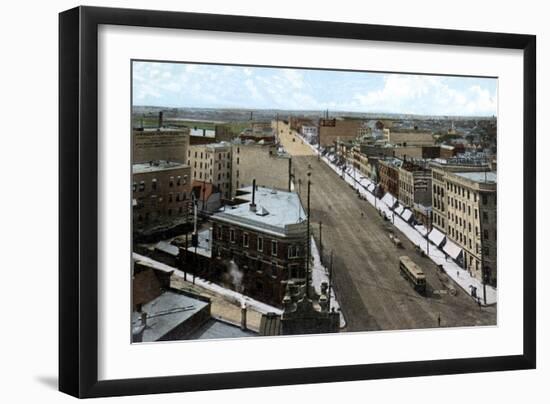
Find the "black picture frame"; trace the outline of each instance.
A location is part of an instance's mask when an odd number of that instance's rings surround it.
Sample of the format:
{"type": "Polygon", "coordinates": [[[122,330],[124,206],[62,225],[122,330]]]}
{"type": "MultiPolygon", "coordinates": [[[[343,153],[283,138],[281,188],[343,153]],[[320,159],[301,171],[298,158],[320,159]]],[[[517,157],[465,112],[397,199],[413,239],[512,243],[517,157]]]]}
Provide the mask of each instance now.
{"type": "Polygon", "coordinates": [[[77,397],[96,397],[314,383],[525,369],[536,368],[536,131],[536,36],[526,35],[329,22],[143,10],[79,7],[60,13],[59,19],[59,278],[59,390],[77,397]],[[98,381],[98,160],[98,28],[100,24],[301,36],[395,42],[519,49],[523,51],[524,69],[523,83],[524,211],[523,252],[523,351],[521,355],[425,361],[291,369],[98,381]]]}

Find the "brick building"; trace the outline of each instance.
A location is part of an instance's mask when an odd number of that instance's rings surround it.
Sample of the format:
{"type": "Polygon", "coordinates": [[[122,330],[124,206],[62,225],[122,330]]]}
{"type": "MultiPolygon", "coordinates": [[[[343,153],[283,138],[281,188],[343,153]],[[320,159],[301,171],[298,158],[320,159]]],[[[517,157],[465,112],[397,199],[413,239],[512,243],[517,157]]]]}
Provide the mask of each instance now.
{"type": "MultiPolygon", "coordinates": [[[[212,252],[217,272],[234,273],[233,279],[240,279],[232,287],[261,301],[281,307],[287,281],[304,282],[307,232],[306,214],[296,193],[285,192],[257,186],[255,192],[250,186],[241,190],[239,197],[244,203],[226,208],[225,211],[214,214],[211,219],[213,225],[212,252]]],[[[222,274],[217,275],[223,278],[222,274]]]]}
{"type": "Polygon", "coordinates": [[[132,152],[132,163],[143,163],[160,160],[171,161],[185,164],[187,160],[186,157],[190,141],[189,128],[182,128],[176,129],[164,128],[142,129],[133,129],[132,140],[133,149],[132,152]]]}
{"type": "Polygon", "coordinates": [[[398,159],[389,158],[391,159],[378,160],[378,169],[379,183],[384,193],[389,193],[396,197],[399,195],[399,168],[401,167],[402,161],[398,159]]]}
{"type": "Polygon", "coordinates": [[[343,119],[336,118],[332,119],[319,119],[319,139],[322,147],[334,147],[336,140],[347,141],[354,140],[359,136],[363,126],[363,121],[356,119],[343,119]]]}
{"type": "Polygon", "coordinates": [[[133,173],[132,198],[134,232],[138,232],[157,225],[168,222],[185,221],[188,213],[191,187],[190,174],[190,166],[170,161],[159,160],[146,163],[132,164],[133,173]]]}

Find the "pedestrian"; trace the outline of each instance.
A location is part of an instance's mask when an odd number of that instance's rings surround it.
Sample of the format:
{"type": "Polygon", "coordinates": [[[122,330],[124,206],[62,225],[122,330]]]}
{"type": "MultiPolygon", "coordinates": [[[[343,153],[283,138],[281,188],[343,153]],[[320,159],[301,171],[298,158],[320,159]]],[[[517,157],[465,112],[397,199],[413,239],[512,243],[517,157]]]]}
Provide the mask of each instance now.
{"type": "Polygon", "coordinates": [[[442,326],[441,325],[441,320],[439,312],[438,314],[438,327],[442,326]]]}
{"type": "Polygon", "coordinates": [[[459,277],[459,271],[457,271],[457,277],[459,277]]]}

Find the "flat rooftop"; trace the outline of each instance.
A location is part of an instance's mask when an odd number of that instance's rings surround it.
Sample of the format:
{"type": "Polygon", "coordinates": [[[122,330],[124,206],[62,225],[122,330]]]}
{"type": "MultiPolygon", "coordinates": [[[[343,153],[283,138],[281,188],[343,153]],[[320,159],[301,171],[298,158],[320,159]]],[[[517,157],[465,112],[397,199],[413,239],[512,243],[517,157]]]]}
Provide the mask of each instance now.
{"type": "Polygon", "coordinates": [[[497,176],[495,172],[486,171],[484,172],[455,172],[454,174],[463,178],[465,178],[474,182],[481,183],[497,183],[497,176]]]}
{"type": "Polygon", "coordinates": [[[166,170],[170,170],[188,167],[187,165],[181,163],[169,161],[161,160],[156,160],[156,161],[141,163],[136,163],[132,165],[132,171],[134,174],[141,173],[146,173],[162,171],[166,170]]]}
{"type": "Polygon", "coordinates": [[[245,193],[244,195],[239,195],[239,199],[248,201],[239,205],[228,207],[223,211],[214,214],[212,218],[261,231],[272,232],[281,235],[286,235],[287,226],[305,223],[306,215],[297,193],[282,191],[264,187],[257,187],[255,194],[255,199],[256,211],[250,210],[250,203],[252,199],[252,186],[248,186],[238,190],[245,193]]]}
{"type": "MultiPolygon", "coordinates": [[[[208,303],[185,295],[169,291],[167,291],[155,299],[142,306],[142,310],[147,313],[147,326],[143,333],[143,342],[152,342],[158,340],[184,322],[206,307],[208,303]]],[[[132,312],[132,328],[141,326],[141,314],[137,312],[132,312]]]]}
{"type": "Polygon", "coordinates": [[[200,340],[209,339],[236,338],[251,337],[258,336],[257,333],[247,330],[243,330],[239,327],[225,322],[214,319],[211,319],[190,336],[189,339],[202,339],[200,340]]]}

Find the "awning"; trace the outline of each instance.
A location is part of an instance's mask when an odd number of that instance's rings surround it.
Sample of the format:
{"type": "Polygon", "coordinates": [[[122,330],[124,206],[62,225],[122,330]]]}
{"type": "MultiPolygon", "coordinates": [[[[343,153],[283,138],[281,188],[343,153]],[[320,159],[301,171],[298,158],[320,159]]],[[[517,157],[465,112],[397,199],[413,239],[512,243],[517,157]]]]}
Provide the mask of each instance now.
{"type": "Polygon", "coordinates": [[[394,212],[400,216],[403,212],[404,208],[404,206],[400,204],[398,204],[398,205],[394,211],[394,212]]]}
{"type": "Polygon", "coordinates": [[[412,218],[413,214],[409,209],[404,209],[404,210],[401,215],[403,219],[407,222],[412,218]]]}
{"type": "Polygon", "coordinates": [[[444,251],[454,260],[455,260],[459,257],[463,250],[458,245],[451,241],[448,238],[443,248],[444,251]]]}
{"type": "Polygon", "coordinates": [[[428,237],[430,241],[439,247],[443,242],[444,241],[446,236],[436,228],[433,228],[428,237]]]}
{"type": "Polygon", "coordinates": [[[424,236],[428,234],[428,232],[424,225],[416,225],[415,228],[420,234],[424,236]]]}
{"type": "Polygon", "coordinates": [[[370,192],[374,192],[375,186],[374,184],[370,184],[367,186],[367,190],[370,192]]]}
{"type": "Polygon", "coordinates": [[[389,193],[387,193],[383,196],[382,201],[382,202],[386,204],[388,207],[393,208],[393,207],[397,201],[395,197],[389,193]]]}

